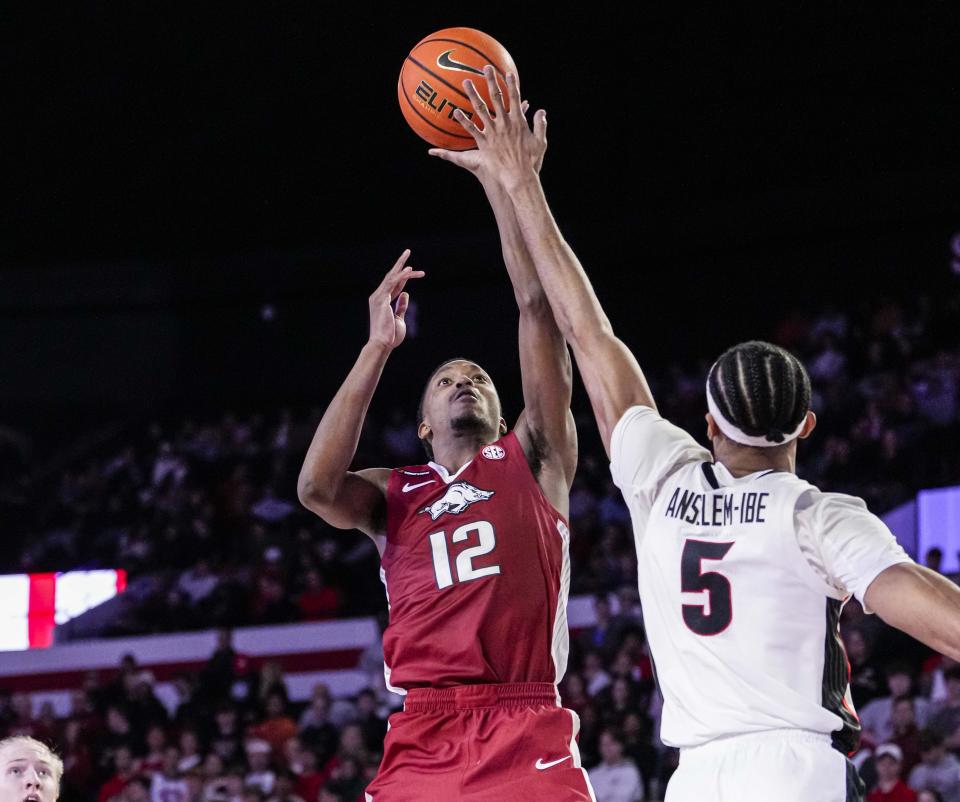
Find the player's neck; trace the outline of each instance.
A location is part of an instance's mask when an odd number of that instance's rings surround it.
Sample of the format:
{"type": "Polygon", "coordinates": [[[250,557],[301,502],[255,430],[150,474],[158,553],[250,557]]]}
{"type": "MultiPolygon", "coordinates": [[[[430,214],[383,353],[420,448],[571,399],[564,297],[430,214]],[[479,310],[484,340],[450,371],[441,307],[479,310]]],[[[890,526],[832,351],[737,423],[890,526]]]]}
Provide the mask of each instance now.
{"type": "Polygon", "coordinates": [[[487,439],[478,433],[472,433],[461,435],[451,435],[449,439],[439,444],[435,438],[432,444],[434,453],[433,462],[442,466],[451,474],[455,474],[468,462],[473,459],[476,454],[483,446],[488,444],[487,439]]]}
{"type": "Polygon", "coordinates": [[[749,447],[732,444],[728,441],[723,440],[714,442],[715,458],[736,478],[763,471],[775,470],[794,473],[796,469],[796,449],[779,447],[770,449],[749,447]]]}

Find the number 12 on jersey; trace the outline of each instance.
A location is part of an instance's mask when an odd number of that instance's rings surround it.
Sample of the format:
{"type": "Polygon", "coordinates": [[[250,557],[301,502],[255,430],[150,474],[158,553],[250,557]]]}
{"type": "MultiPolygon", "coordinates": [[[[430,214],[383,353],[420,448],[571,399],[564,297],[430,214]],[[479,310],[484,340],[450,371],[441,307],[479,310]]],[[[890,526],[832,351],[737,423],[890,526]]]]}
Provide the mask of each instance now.
{"type": "MultiPolygon", "coordinates": [[[[457,543],[467,540],[472,532],[476,531],[479,541],[478,545],[466,548],[457,555],[455,562],[455,570],[457,581],[461,583],[500,573],[500,565],[495,565],[478,568],[473,567],[473,559],[489,553],[493,550],[496,544],[494,528],[488,521],[477,521],[460,526],[452,532],[451,541],[457,543]]],[[[428,536],[431,546],[434,570],[438,589],[444,589],[455,584],[449,556],[445,531],[439,531],[428,536]]]]}
{"type": "Polygon", "coordinates": [[[732,547],[734,542],[718,542],[687,539],[684,544],[681,559],[681,593],[708,593],[707,604],[682,604],[682,611],[685,624],[694,633],[703,636],[711,636],[724,632],[732,620],[732,609],[731,586],[727,577],[716,571],[703,571],[702,560],[721,561],[732,547]]]}

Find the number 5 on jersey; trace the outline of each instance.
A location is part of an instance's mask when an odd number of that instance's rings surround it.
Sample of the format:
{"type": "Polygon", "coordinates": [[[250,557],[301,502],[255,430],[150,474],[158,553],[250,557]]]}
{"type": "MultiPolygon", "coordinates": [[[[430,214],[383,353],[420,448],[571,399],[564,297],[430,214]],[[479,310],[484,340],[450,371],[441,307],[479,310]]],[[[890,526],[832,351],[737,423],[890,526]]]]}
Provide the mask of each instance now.
{"type": "Polygon", "coordinates": [[[733,545],[733,542],[711,542],[692,539],[687,539],[684,544],[681,560],[681,593],[708,593],[706,604],[682,604],[683,619],[687,627],[696,634],[703,636],[717,635],[727,629],[732,620],[731,582],[723,575],[715,571],[703,571],[702,561],[721,561],[733,545]]]}
{"type": "MultiPolygon", "coordinates": [[[[477,568],[473,567],[473,560],[492,551],[496,544],[494,528],[488,521],[477,521],[460,526],[452,533],[451,540],[454,544],[468,540],[472,532],[476,531],[479,541],[478,545],[466,548],[457,555],[455,562],[456,581],[461,583],[500,573],[499,565],[477,568]]],[[[439,531],[428,536],[431,546],[434,570],[438,589],[443,589],[454,585],[454,577],[452,572],[445,531],[439,531]]]]}

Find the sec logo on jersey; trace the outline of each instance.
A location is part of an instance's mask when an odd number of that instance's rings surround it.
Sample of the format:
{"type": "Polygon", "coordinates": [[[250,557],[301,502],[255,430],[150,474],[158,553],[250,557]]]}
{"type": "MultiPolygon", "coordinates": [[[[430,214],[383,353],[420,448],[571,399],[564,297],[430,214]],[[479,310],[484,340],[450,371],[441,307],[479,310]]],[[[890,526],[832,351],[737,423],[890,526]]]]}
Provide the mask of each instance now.
{"type": "Polygon", "coordinates": [[[506,456],[506,452],[502,447],[495,445],[488,445],[482,449],[481,454],[484,458],[492,460],[501,460],[506,456]]]}

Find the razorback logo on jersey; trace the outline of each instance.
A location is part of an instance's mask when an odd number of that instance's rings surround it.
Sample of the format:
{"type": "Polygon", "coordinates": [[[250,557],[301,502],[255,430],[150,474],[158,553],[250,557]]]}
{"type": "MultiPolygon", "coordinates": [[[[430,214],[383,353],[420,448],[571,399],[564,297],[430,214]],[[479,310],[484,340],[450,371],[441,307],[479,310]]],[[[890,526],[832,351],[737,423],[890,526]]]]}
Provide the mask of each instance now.
{"type": "Polygon", "coordinates": [[[444,514],[459,514],[463,512],[476,502],[487,500],[493,496],[495,491],[487,491],[480,489],[465,481],[460,481],[449,486],[441,498],[419,511],[430,515],[431,519],[435,521],[444,514]]]}

